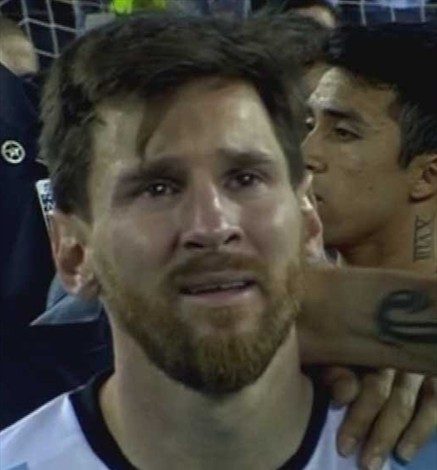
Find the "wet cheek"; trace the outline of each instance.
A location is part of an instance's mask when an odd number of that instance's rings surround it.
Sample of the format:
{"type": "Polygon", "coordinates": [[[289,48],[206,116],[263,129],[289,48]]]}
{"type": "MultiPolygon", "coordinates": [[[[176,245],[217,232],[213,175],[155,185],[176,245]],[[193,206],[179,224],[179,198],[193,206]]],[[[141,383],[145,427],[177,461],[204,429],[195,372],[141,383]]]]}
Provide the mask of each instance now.
{"type": "Polygon", "coordinates": [[[165,263],[168,257],[169,247],[169,240],[160,228],[156,225],[152,228],[141,225],[121,221],[115,225],[108,224],[105,235],[102,240],[102,245],[106,246],[106,253],[110,253],[111,259],[111,263],[126,282],[135,283],[154,278],[165,263]]]}

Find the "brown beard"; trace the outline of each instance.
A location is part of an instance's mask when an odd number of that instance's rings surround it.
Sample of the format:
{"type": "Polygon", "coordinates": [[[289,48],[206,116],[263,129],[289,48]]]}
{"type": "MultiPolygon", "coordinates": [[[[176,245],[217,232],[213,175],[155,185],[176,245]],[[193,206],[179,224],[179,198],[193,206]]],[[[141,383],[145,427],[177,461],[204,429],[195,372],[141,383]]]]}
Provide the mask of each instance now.
{"type": "MultiPolygon", "coordinates": [[[[149,359],[171,378],[201,393],[215,395],[235,392],[254,382],[261,376],[288,335],[300,307],[301,288],[299,267],[290,265],[280,273],[267,272],[264,265],[250,258],[221,254],[199,255],[168,271],[156,284],[148,287],[149,295],[127,286],[107,260],[101,259],[99,277],[102,288],[102,298],[115,323],[137,342],[149,359]],[[244,270],[255,274],[260,288],[267,302],[267,307],[260,313],[258,325],[253,331],[201,336],[194,334],[193,329],[177,311],[176,302],[178,292],[170,287],[187,275],[198,274],[226,269],[244,270]]],[[[244,315],[244,307],[214,308],[198,308],[187,314],[209,315],[213,322],[222,325],[231,324],[236,315],[244,315]]]]}

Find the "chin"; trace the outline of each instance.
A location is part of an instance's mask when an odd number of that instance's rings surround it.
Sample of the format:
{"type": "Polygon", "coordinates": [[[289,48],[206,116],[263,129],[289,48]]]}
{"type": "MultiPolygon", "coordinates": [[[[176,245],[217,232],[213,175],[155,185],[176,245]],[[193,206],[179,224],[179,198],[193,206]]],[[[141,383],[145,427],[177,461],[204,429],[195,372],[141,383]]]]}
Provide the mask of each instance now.
{"type": "Polygon", "coordinates": [[[223,395],[235,393],[256,382],[268,367],[277,352],[288,336],[297,313],[288,305],[281,304],[279,308],[259,310],[255,312],[245,308],[211,309],[191,311],[190,321],[179,322],[179,327],[165,333],[162,329],[160,335],[155,328],[153,333],[146,325],[135,328],[129,327],[129,333],[137,342],[148,359],[170,378],[192,390],[208,395],[223,395]]]}
{"type": "Polygon", "coordinates": [[[265,314],[265,310],[256,305],[242,307],[202,308],[191,309],[187,312],[180,313],[186,326],[191,329],[193,337],[197,339],[208,338],[236,338],[251,334],[254,335],[262,333],[263,317],[265,314]]]}
{"type": "Polygon", "coordinates": [[[281,331],[277,331],[274,337],[270,336],[268,341],[263,340],[262,334],[238,334],[226,332],[204,337],[196,343],[192,358],[193,359],[176,379],[186,386],[203,394],[216,396],[234,394],[255,383],[263,374],[288,336],[291,327],[286,327],[281,331]]]}

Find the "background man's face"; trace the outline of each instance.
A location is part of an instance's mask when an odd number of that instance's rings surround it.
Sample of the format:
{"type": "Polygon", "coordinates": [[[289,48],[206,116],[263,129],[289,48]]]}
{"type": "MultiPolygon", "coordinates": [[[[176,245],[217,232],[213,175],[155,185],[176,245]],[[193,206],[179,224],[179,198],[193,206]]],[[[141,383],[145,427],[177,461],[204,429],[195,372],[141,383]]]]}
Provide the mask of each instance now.
{"type": "Polygon", "coordinates": [[[304,157],[307,164],[314,173],[314,190],[324,228],[325,240],[327,244],[339,247],[357,244],[378,233],[396,217],[400,216],[402,209],[408,204],[407,173],[397,164],[400,151],[400,128],[394,117],[395,94],[392,90],[373,87],[357,80],[341,69],[332,67],[322,78],[317,88],[310,98],[309,103],[308,134],[302,146],[304,157]]]}
{"type": "Polygon", "coordinates": [[[296,308],[297,275],[301,252],[301,217],[296,196],[289,183],[287,165],[266,110],[254,89],[243,82],[206,79],[188,84],[156,106],[142,103],[137,97],[104,104],[99,109],[100,122],[95,128],[94,155],[89,187],[93,220],[89,247],[103,292],[102,297],[114,323],[137,341],[151,360],[172,377],[202,391],[221,392],[236,390],[258,378],[288,334],[296,308]]]}

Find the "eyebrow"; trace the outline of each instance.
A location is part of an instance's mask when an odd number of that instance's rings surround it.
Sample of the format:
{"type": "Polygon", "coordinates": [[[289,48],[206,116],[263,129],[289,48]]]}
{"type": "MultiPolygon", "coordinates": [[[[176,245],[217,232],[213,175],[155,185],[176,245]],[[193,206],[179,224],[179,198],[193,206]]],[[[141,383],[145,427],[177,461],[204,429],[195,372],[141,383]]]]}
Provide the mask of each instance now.
{"type": "Polygon", "coordinates": [[[137,165],[121,173],[118,178],[117,185],[124,184],[134,183],[147,177],[158,175],[163,175],[183,172],[183,168],[180,161],[177,157],[169,156],[158,160],[150,162],[139,160],[137,165]]]}
{"type": "Polygon", "coordinates": [[[241,166],[261,164],[266,164],[270,165],[275,162],[272,153],[256,149],[246,149],[220,148],[218,151],[219,155],[225,160],[226,160],[226,164],[229,164],[237,166],[241,166]]]}

